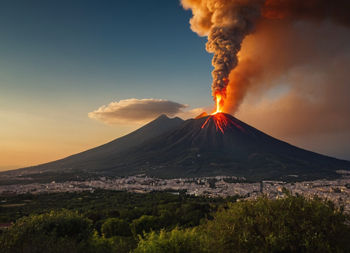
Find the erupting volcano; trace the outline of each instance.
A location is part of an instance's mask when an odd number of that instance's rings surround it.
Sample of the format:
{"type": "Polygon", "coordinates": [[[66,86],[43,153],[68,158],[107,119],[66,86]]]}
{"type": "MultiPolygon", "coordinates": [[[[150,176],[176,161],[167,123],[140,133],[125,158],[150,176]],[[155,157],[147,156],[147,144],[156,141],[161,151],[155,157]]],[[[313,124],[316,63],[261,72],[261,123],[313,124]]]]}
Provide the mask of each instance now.
{"type": "Polygon", "coordinates": [[[192,177],[226,175],[244,177],[250,180],[256,180],[273,179],[284,180],[291,176],[300,180],[338,177],[337,170],[350,169],[350,162],[325,156],[301,149],[274,138],[242,122],[229,114],[219,112],[212,115],[203,114],[197,118],[184,121],[178,118],[171,119],[163,115],[150,123],[130,134],[106,144],[84,152],[53,162],[20,170],[16,173],[31,175],[31,177],[43,177],[50,180],[65,177],[69,178],[73,175],[92,175],[123,176],[139,174],[145,174],[150,176],[166,178],[179,177],[192,177]]]}
{"type": "Polygon", "coordinates": [[[243,131],[244,131],[244,129],[233,121],[232,118],[227,116],[227,114],[219,112],[217,112],[208,117],[201,127],[203,129],[205,129],[207,125],[208,125],[210,121],[214,121],[213,122],[217,131],[221,131],[221,133],[225,134],[226,129],[230,128],[233,126],[234,126],[243,131]]]}
{"type": "MultiPolygon", "coordinates": [[[[236,112],[239,106],[252,85],[258,85],[264,82],[258,82],[261,73],[273,74],[285,60],[277,59],[271,59],[263,54],[254,54],[255,48],[252,44],[248,50],[244,50],[244,43],[249,35],[253,37],[258,33],[263,34],[270,31],[277,31],[277,33],[267,34],[272,37],[279,36],[277,27],[283,27],[288,30],[305,22],[315,23],[319,24],[323,21],[329,22],[350,28],[349,1],[341,0],[282,0],[185,0],[181,0],[182,6],[193,13],[190,22],[191,30],[199,35],[207,38],[206,51],[212,55],[212,94],[216,103],[216,112],[236,112]],[[270,62],[277,62],[276,67],[268,69],[270,62]],[[266,58],[266,64],[260,63],[259,58],[266,58]],[[224,105],[225,100],[231,102],[224,105]],[[247,64],[250,60],[254,64],[247,64]]],[[[288,42],[286,50],[296,48],[300,50],[308,50],[306,45],[298,45],[288,42]]],[[[273,40],[271,44],[272,52],[277,41],[273,40]]],[[[264,41],[255,41],[256,44],[264,44],[264,41]]],[[[281,51],[281,58],[286,57],[281,51]]],[[[295,58],[294,54],[289,58],[295,58]]]]}
{"type": "MultiPolygon", "coordinates": [[[[244,98],[253,80],[257,82],[259,78],[254,78],[265,72],[265,64],[250,64],[250,57],[242,58],[241,53],[249,54],[250,50],[241,50],[242,44],[248,35],[254,36],[256,30],[272,28],[282,19],[285,26],[297,22],[317,22],[325,20],[350,27],[349,1],[341,0],[328,1],[324,0],[301,1],[293,0],[237,0],[233,1],[221,0],[181,0],[183,7],[194,14],[190,21],[191,29],[199,35],[207,37],[206,50],[213,55],[212,62],[213,67],[211,88],[216,108],[210,115],[203,113],[194,119],[182,120],[178,118],[170,119],[164,115],[130,134],[106,144],[60,160],[45,164],[19,170],[19,173],[30,174],[32,178],[43,177],[47,180],[55,180],[55,176],[66,175],[69,179],[73,175],[100,175],[123,176],[139,174],[168,178],[175,177],[192,177],[226,175],[245,177],[250,180],[278,179],[283,180],[291,176],[300,180],[338,177],[337,170],[350,170],[350,162],[336,159],[304,150],[274,138],[242,122],[226,112],[234,113],[244,98]]],[[[126,114],[119,103],[111,103],[114,110],[104,107],[96,112],[111,116],[126,114]]],[[[174,116],[185,105],[169,113],[174,116]]],[[[266,57],[268,62],[280,62],[266,57]]],[[[138,112],[136,108],[125,112],[138,112]]],[[[155,106],[150,106],[149,111],[153,112],[155,106]]],[[[300,66],[291,63],[292,68],[300,66]]],[[[283,55],[282,50],[272,49],[279,52],[283,55]]]]}
{"type": "MultiPolygon", "coordinates": [[[[230,124],[234,124],[234,122],[228,117],[223,114],[224,98],[225,100],[226,94],[224,89],[222,92],[216,92],[214,96],[215,104],[216,105],[215,110],[207,119],[201,127],[203,130],[211,119],[214,122],[216,129],[222,131],[220,132],[224,133],[226,128],[230,126],[230,124]]],[[[206,114],[203,115],[207,116],[206,114]]]]}

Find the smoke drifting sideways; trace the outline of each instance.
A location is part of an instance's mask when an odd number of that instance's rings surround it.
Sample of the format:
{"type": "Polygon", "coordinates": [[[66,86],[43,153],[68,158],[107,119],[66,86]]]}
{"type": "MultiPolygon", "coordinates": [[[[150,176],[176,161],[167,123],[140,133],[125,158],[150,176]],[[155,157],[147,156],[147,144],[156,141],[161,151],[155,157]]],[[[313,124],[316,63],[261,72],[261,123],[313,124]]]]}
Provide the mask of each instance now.
{"type": "Polygon", "coordinates": [[[183,8],[192,10],[193,16],[190,21],[192,30],[202,36],[207,36],[208,40],[206,45],[206,49],[209,53],[213,53],[212,65],[215,67],[212,73],[213,78],[212,89],[214,100],[218,92],[225,98],[225,101],[229,101],[229,106],[224,105],[225,111],[236,112],[250,86],[254,83],[254,75],[257,74],[265,70],[263,65],[261,69],[251,68],[247,65],[241,68],[243,74],[234,69],[240,65],[240,51],[244,40],[247,36],[267,27],[277,25],[277,26],[284,25],[286,29],[292,24],[299,22],[311,22],[320,24],[325,21],[330,21],[340,25],[347,26],[350,24],[350,1],[342,0],[310,0],[306,1],[286,0],[282,1],[278,0],[181,0],[183,8]],[[269,26],[265,24],[267,20],[271,21],[269,26]],[[234,75],[230,74],[234,71],[234,75]]]}
{"type": "Polygon", "coordinates": [[[303,21],[291,24],[275,24],[275,21],[267,20],[258,26],[265,26],[254,34],[246,37],[239,54],[240,64],[229,74],[236,86],[242,84],[242,89],[230,89],[234,86],[228,86],[228,97],[235,97],[227,101],[227,110],[232,110],[239,119],[277,138],[309,150],[339,158],[350,160],[350,81],[349,77],[350,55],[350,33],[348,28],[331,22],[313,23],[303,21]],[[236,102],[244,96],[244,101],[240,105],[236,102]]]}
{"type": "Polygon", "coordinates": [[[231,112],[235,112],[235,116],[247,123],[273,136],[303,148],[339,158],[350,160],[350,81],[349,77],[350,55],[350,33],[349,28],[329,20],[318,22],[301,21],[293,22],[267,19],[260,22],[255,33],[246,37],[242,44],[242,48],[238,55],[240,63],[230,74],[231,83],[227,90],[228,99],[226,105],[226,109],[231,112]]]}

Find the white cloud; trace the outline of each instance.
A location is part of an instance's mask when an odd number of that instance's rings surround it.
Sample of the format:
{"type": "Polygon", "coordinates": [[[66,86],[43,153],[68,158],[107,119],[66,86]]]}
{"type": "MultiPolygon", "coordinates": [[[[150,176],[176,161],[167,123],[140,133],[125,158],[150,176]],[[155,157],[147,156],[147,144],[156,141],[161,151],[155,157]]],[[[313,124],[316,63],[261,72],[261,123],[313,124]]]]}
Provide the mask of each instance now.
{"type": "Polygon", "coordinates": [[[162,114],[165,114],[169,116],[173,116],[180,113],[183,113],[183,109],[188,106],[183,104],[163,99],[140,99],[132,98],[115,102],[111,102],[110,104],[101,106],[96,110],[92,112],[88,113],[89,118],[98,120],[108,124],[132,122],[145,122],[153,119],[162,114]]]}

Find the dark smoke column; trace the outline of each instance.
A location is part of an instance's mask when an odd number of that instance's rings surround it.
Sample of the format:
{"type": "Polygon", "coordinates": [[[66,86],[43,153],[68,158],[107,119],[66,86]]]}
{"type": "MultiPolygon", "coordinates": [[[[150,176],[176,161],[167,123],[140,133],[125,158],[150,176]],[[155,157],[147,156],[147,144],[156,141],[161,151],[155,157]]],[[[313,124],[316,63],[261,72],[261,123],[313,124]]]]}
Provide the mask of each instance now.
{"type": "Polygon", "coordinates": [[[205,47],[207,51],[214,54],[212,61],[214,68],[212,75],[213,77],[212,90],[215,101],[218,93],[223,100],[226,95],[226,87],[228,84],[228,76],[232,69],[236,67],[238,63],[237,54],[240,51],[242,42],[246,35],[253,32],[256,21],[259,19],[264,0],[181,0],[183,7],[192,10],[193,16],[190,21],[192,30],[202,36],[208,36],[208,41],[205,47]]]}
{"type": "MultiPolygon", "coordinates": [[[[192,11],[193,15],[190,21],[191,29],[201,36],[207,36],[208,40],[206,47],[207,51],[214,54],[212,62],[214,69],[212,73],[213,79],[212,89],[214,98],[216,102],[217,112],[228,109],[223,104],[226,97],[226,87],[230,84],[230,89],[232,94],[228,94],[233,110],[237,110],[246,93],[251,82],[247,82],[246,73],[249,66],[244,67],[239,70],[236,67],[238,63],[237,54],[240,51],[242,42],[247,35],[253,32],[256,23],[265,19],[272,19],[276,22],[283,20],[284,25],[298,21],[309,22],[322,22],[326,20],[348,27],[350,26],[350,0],[181,0],[183,7],[192,11]],[[229,73],[234,69],[237,70],[238,78],[234,80],[228,80],[229,73]],[[219,106],[221,110],[217,110],[219,106]]],[[[255,70],[248,72],[252,78],[255,70]]],[[[259,70],[254,73],[260,73],[259,70]]]]}

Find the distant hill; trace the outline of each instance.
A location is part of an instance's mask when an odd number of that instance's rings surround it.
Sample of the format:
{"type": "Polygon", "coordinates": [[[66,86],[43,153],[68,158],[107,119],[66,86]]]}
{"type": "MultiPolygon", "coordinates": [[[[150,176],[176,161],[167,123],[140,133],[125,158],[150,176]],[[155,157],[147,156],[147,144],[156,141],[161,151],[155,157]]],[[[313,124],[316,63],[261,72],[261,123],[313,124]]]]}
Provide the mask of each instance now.
{"type": "Polygon", "coordinates": [[[282,141],[276,139],[242,122],[229,114],[219,113],[214,115],[201,117],[184,121],[178,118],[170,119],[164,115],[132,133],[101,146],[57,161],[41,165],[17,170],[12,173],[43,179],[53,179],[58,178],[62,179],[95,175],[122,176],[141,174],[164,178],[212,176],[221,175],[230,175],[244,177],[250,180],[286,180],[291,179],[304,180],[324,178],[335,178],[339,176],[335,170],[350,170],[350,162],[333,158],[298,148],[282,141]]]}

